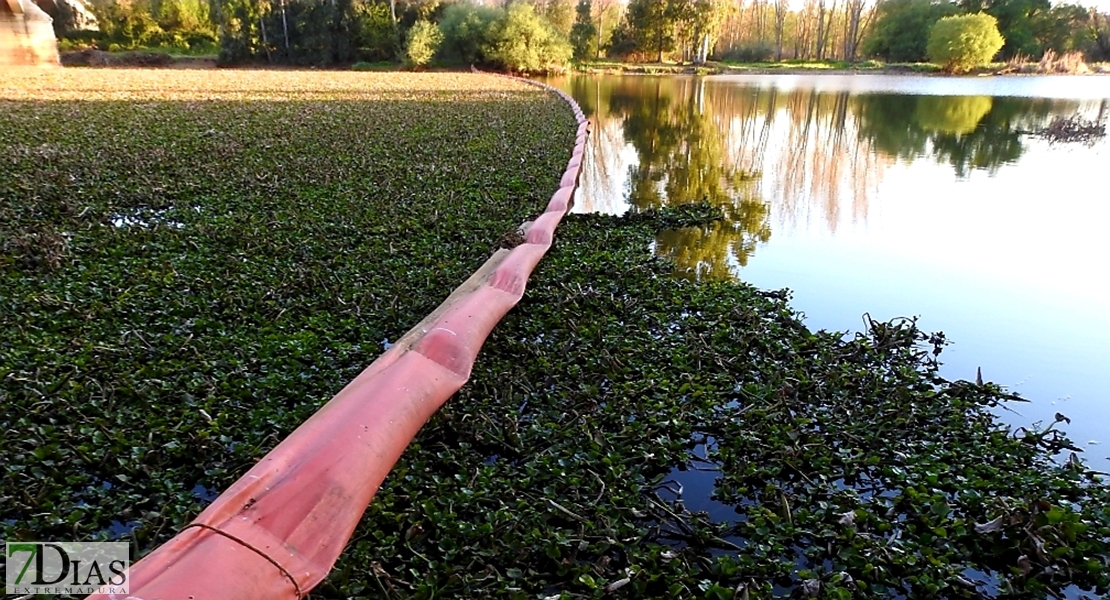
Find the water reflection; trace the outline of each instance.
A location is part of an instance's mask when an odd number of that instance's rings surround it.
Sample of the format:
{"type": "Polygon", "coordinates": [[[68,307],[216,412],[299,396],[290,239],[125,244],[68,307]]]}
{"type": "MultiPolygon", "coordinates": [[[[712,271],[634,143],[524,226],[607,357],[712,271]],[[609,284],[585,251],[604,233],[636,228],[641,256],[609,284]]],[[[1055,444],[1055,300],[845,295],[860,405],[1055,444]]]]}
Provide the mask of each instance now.
{"type": "Polygon", "coordinates": [[[875,151],[903,160],[930,157],[943,164],[950,164],[958,177],[964,178],[974,169],[983,169],[994,175],[1001,165],[1016,163],[1023,153],[1023,132],[1043,127],[1055,116],[1070,116],[1080,109],[1079,101],[979,96],[923,96],[880,94],[868,94],[856,97],[854,101],[858,122],[858,134],[867,139],[875,151]]]}
{"type": "Polygon", "coordinates": [[[726,121],[716,115],[728,116],[729,107],[711,107],[712,102],[729,98],[709,98],[703,81],[692,79],[610,79],[603,88],[599,80],[575,79],[577,93],[587,98],[582,107],[595,120],[595,130],[585,166],[587,183],[580,197],[585,210],[598,210],[596,200],[628,200],[638,209],[658,208],[665,205],[706,201],[721,208],[727,220],[705,227],[661,234],[657,242],[657,252],[674,260],[678,267],[700,277],[729,277],[737,265],[744,265],[758,243],[770,239],[769,208],[752,182],[759,175],[746,168],[742,159],[730,161],[726,121]],[[636,158],[623,165],[609,161],[610,147],[619,162],[624,147],[636,158]],[[613,171],[624,168],[622,190],[598,187],[617,181],[613,171]],[[595,83],[593,95],[586,88],[595,83]]]}
{"type": "Polygon", "coordinates": [[[1071,115],[1100,103],[1089,101],[980,95],[914,95],[876,90],[863,93],[810,86],[753,84],[694,77],[611,77],[579,76],[554,80],[572,93],[595,125],[575,206],[579,211],[616,213],[705,200],[721,208],[727,218],[710,226],[660,234],[655,251],[674,260],[679,271],[700,278],[734,278],[760,245],[770,241],[775,223],[782,229],[822,227],[833,233],[846,224],[866,223],[871,199],[890,165],[926,158],[951,166],[954,177],[964,179],[977,169],[994,175],[1001,166],[1018,162],[1029,138],[1021,132],[1045,126],[1053,117],[1071,115]]]}
{"type": "Polygon", "coordinates": [[[765,289],[791,288],[811,328],[857,330],[863,312],[881,319],[920,315],[922,328],[945,332],[956,344],[945,351],[942,373],[951,378],[973,378],[980,367],[985,376],[1035,401],[1003,415],[1013,425],[1049,424],[1057,411],[1074,419],[1067,431],[1095,468],[1110,471],[1107,392],[1110,388],[1110,296],[1105,295],[1105,263],[1110,247],[1104,228],[1110,217],[1110,203],[1105,202],[1105,169],[1110,163],[1110,140],[1090,145],[1058,145],[1024,134],[1061,117],[1105,118],[1110,115],[1110,77],[963,78],[860,76],[631,77],[577,76],[553,81],[573,94],[593,123],[576,211],[616,213],[704,199],[721,207],[727,219],[707,227],[660,233],[655,252],[670,257],[682,272],[701,279],[738,277],[765,289]]]}

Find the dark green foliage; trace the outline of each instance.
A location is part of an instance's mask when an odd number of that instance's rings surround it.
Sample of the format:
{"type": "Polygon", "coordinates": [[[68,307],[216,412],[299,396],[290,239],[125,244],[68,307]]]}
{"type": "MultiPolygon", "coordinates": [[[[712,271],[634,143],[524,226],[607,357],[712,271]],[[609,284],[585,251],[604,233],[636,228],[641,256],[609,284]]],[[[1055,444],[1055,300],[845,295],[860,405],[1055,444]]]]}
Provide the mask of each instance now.
{"type": "Polygon", "coordinates": [[[355,3],[351,0],[337,0],[333,2],[322,2],[315,0],[290,0],[286,5],[286,12],[284,20],[280,11],[270,11],[264,20],[267,34],[264,39],[264,56],[254,57],[296,64],[327,64],[349,62],[357,60],[354,43],[356,21],[353,10],[355,3]]]}
{"type": "Polygon", "coordinates": [[[626,59],[638,51],[639,44],[627,19],[621,19],[613,31],[607,44],[604,49],[607,56],[620,59],[626,59]]]}
{"type": "Polygon", "coordinates": [[[1077,4],[1056,4],[1049,12],[1039,15],[1036,29],[1036,39],[1042,52],[1050,50],[1060,54],[1082,48],[1084,35],[1088,28],[1088,24],[1091,19],[1091,14],[1087,9],[1077,4]]]}
{"type": "Polygon", "coordinates": [[[864,43],[863,50],[864,54],[895,62],[923,62],[927,60],[926,46],[930,29],[941,18],[955,14],[959,10],[954,3],[945,1],[925,0],[884,0],[878,4],[875,23],[864,43]]]}
{"type": "Polygon", "coordinates": [[[773,58],[774,52],[774,48],[766,44],[757,44],[746,46],[738,46],[731,48],[719,56],[719,59],[746,63],[765,62],[769,61],[773,58]]]}
{"type": "Polygon", "coordinates": [[[226,22],[221,40],[221,60],[225,63],[260,61],[313,65],[340,64],[358,61],[378,61],[397,59],[400,48],[400,35],[387,4],[376,0],[339,0],[324,2],[313,0],[288,0],[284,3],[261,6],[247,0],[224,0],[223,9],[226,22]]]}
{"type": "Polygon", "coordinates": [[[961,7],[968,12],[984,11],[998,19],[998,27],[1006,41],[1001,52],[1002,58],[1021,56],[1037,59],[1047,50],[1065,52],[1074,48],[1078,43],[1088,19],[1085,8],[1070,4],[1059,4],[1053,7],[1048,0],[961,0],[961,7]]]}
{"type": "Polygon", "coordinates": [[[382,3],[373,3],[364,2],[354,4],[356,30],[354,35],[358,58],[365,61],[387,61],[396,58],[399,50],[399,36],[397,26],[390,15],[389,5],[382,3]]]}
{"type": "Polygon", "coordinates": [[[517,3],[510,6],[499,19],[492,24],[489,34],[489,40],[484,53],[488,61],[512,72],[541,73],[562,69],[572,57],[572,50],[568,40],[548,22],[535,13],[531,4],[517,3]]]}
{"type": "Polygon", "coordinates": [[[570,33],[570,39],[575,59],[581,59],[594,58],[597,54],[597,28],[592,17],[592,5],[591,0],[580,0],[576,8],[576,19],[570,33]]]}
{"type": "Polygon", "coordinates": [[[465,3],[450,4],[446,9],[440,21],[439,26],[444,35],[444,41],[440,48],[441,55],[450,60],[460,61],[466,64],[487,64],[485,50],[492,41],[490,36],[493,23],[504,17],[503,9],[465,3]]]}
{"type": "Polygon", "coordinates": [[[402,27],[406,28],[410,27],[420,20],[437,21],[440,17],[445,6],[442,0],[397,0],[398,19],[402,27]]]}
{"type": "Polygon", "coordinates": [[[1088,26],[1088,30],[1084,46],[1089,60],[1096,61],[1110,61],[1110,13],[1099,13],[1092,11],[1091,20],[1088,26]]]}
{"type": "Polygon", "coordinates": [[[1035,26],[1037,16],[1050,10],[1050,0],[965,0],[960,4],[968,13],[985,12],[998,19],[998,27],[1005,39],[1002,54],[1003,59],[1021,55],[1035,57],[1039,57],[1042,50],[1036,41],[1035,26]]]}
{"type": "Polygon", "coordinates": [[[630,0],[625,17],[628,30],[626,35],[634,42],[636,51],[654,54],[655,60],[661,62],[664,54],[674,49],[676,43],[675,32],[676,24],[684,5],[674,0],[630,0]]]}
{"type": "Polygon", "coordinates": [[[223,23],[220,32],[220,50],[219,59],[221,63],[232,64],[247,61],[259,56],[265,57],[268,49],[263,46],[260,29],[262,13],[258,4],[249,0],[224,0],[221,5],[223,23]]]}

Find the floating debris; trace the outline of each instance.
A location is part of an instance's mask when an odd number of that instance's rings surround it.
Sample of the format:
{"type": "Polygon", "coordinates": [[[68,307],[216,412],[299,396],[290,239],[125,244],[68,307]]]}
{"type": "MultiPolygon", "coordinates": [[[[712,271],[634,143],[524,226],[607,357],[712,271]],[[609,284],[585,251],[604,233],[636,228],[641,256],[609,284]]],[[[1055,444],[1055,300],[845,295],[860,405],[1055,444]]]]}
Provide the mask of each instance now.
{"type": "Polygon", "coordinates": [[[1082,143],[1091,144],[1107,136],[1107,123],[1105,118],[1088,120],[1076,115],[1071,117],[1059,117],[1055,119],[1046,127],[1029,131],[1022,131],[1024,134],[1042,138],[1054,143],[1082,143]]]}

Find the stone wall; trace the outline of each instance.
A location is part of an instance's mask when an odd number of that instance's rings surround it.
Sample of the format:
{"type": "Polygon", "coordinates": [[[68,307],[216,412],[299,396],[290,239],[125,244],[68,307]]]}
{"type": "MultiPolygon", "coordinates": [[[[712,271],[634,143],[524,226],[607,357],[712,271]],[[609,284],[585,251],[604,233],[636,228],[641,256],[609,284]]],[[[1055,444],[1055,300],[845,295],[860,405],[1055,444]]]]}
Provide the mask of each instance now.
{"type": "Polygon", "coordinates": [[[51,18],[30,0],[0,0],[0,67],[16,65],[59,65],[58,51],[51,18]]]}

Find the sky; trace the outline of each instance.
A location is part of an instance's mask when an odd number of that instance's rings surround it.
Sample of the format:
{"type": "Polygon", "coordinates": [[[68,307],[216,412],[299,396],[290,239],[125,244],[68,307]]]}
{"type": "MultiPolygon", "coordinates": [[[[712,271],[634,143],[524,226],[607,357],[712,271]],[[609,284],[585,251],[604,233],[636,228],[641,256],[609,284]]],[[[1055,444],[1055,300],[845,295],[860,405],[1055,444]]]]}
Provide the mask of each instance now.
{"type": "Polygon", "coordinates": [[[1081,4],[1085,6],[1098,8],[1102,12],[1110,12],[1110,0],[1084,0],[1081,4]]]}
{"type": "MultiPolygon", "coordinates": [[[[1101,12],[1110,12],[1110,0],[1079,0],[1076,2],[1067,2],[1070,3],[1077,3],[1086,7],[1095,7],[1101,12]]],[[[1051,4],[1055,5],[1065,3],[1057,0],[1053,0],[1051,4]]]]}
{"type": "MultiPolygon", "coordinates": [[[[1052,4],[1055,5],[1065,3],[1077,3],[1086,7],[1095,7],[1101,12],[1110,12],[1110,0],[1072,0],[1068,2],[1060,0],[1051,0],[1052,4]]],[[[792,9],[797,10],[801,8],[804,4],[805,0],[791,0],[790,4],[792,9]]]]}

